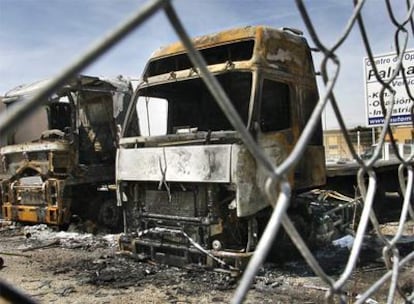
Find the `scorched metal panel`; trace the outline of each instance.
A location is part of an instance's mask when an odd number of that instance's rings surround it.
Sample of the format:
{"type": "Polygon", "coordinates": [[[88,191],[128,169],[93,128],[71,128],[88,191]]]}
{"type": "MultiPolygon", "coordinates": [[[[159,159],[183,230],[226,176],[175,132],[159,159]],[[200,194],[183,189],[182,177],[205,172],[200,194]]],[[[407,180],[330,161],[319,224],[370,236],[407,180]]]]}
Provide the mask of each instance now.
{"type": "Polygon", "coordinates": [[[117,159],[117,180],[144,181],[158,181],[181,182],[230,182],[231,150],[231,145],[207,145],[205,146],[165,147],[149,148],[127,149],[119,149],[117,159]]]}

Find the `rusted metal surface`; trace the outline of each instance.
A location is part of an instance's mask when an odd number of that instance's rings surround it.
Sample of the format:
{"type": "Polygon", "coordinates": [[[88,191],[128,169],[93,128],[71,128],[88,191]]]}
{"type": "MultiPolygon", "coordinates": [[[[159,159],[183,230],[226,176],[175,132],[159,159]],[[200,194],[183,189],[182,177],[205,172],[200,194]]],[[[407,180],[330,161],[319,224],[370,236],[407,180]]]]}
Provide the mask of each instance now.
{"type": "MultiPolygon", "coordinates": [[[[193,39],[194,45],[199,49],[215,46],[222,44],[226,44],[230,41],[238,41],[243,40],[254,39],[256,32],[256,28],[252,27],[246,27],[242,28],[232,29],[218,33],[204,36],[193,39]]],[[[156,59],[173,55],[180,53],[185,53],[186,49],[181,42],[178,42],[165,47],[164,47],[159,50],[155,51],[151,57],[156,59]]]]}
{"type": "MultiPolygon", "coordinates": [[[[105,195],[101,196],[97,191],[98,186],[114,182],[114,164],[118,129],[117,125],[122,123],[131,93],[131,88],[129,82],[121,78],[110,80],[88,76],[78,76],[57,91],[31,116],[23,123],[7,134],[7,144],[0,149],[2,164],[5,175],[1,183],[2,195],[2,208],[4,219],[33,223],[43,223],[60,226],[69,223],[71,214],[75,211],[81,217],[87,219],[92,214],[98,215],[101,202],[95,200],[99,197],[104,200],[105,195]]],[[[31,85],[21,86],[7,93],[3,101],[8,105],[22,102],[42,88],[49,81],[42,81],[31,85]]]]}
{"type": "MultiPolygon", "coordinates": [[[[276,29],[263,26],[246,26],[248,27],[231,29],[213,34],[199,37],[193,39],[194,46],[199,50],[210,48],[237,42],[250,40],[255,42],[255,47],[249,64],[264,64],[273,69],[289,69],[289,72],[296,75],[306,75],[312,79],[313,65],[309,62],[309,58],[306,48],[303,48],[303,42],[301,37],[297,35],[288,35],[286,31],[276,29]]],[[[150,61],[155,61],[167,57],[185,53],[186,49],[181,42],[164,47],[154,53],[150,61]]]]}

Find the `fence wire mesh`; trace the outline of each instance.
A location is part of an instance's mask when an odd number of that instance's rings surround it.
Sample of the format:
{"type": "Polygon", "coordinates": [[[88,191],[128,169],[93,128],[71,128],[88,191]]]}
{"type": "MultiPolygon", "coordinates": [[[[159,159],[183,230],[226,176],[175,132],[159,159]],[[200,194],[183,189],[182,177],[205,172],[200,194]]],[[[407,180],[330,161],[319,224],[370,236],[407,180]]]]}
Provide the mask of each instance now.
{"type": "MultiPolygon", "coordinates": [[[[215,78],[208,70],[203,58],[193,45],[184,27],[171,2],[167,0],[156,0],[148,3],[142,7],[129,19],[85,53],[75,62],[62,72],[32,99],[25,103],[11,108],[7,115],[3,112],[0,117],[0,131],[6,132],[37,107],[54,91],[71,77],[79,73],[133,30],[159,11],[164,11],[171,25],[186,48],[194,67],[198,70],[206,85],[233,126],[239,132],[244,143],[256,160],[266,171],[268,175],[265,187],[265,197],[274,210],[256,250],[245,271],[233,296],[232,303],[241,303],[245,298],[254,278],[262,264],[279,229],[283,227],[310,267],[327,285],[326,301],[348,303],[352,298],[346,284],[351,277],[357,263],[367,228],[370,223],[383,244],[383,257],[387,272],[358,297],[355,303],[364,303],[384,284],[389,284],[387,303],[393,303],[397,293],[408,303],[414,303],[414,292],[407,296],[401,289],[399,280],[402,269],[414,260],[414,251],[402,258],[396,244],[401,239],[405,223],[409,219],[414,220],[414,212],[412,203],[413,185],[413,169],[412,164],[414,153],[404,157],[399,153],[390,127],[390,123],[394,102],[385,103],[384,96],[386,91],[391,93],[393,102],[395,95],[391,83],[404,68],[403,57],[408,45],[408,39],[414,35],[414,22],[413,17],[414,1],[406,0],[406,16],[398,21],[391,0],[385,0],[390,22],[395,27],[394,42],[398,58],[391,78],[383,79],[376,66],[371,46],[371,42],[365,28],[363,14],[365,1],[354,0],[354,9],[343,32],[331,46],[326,45],[314,26],[311,14],[302,0],[296,0],[296,5],[304,22],[313,43],[324,54],[319,68],[322,76],[325,89],[293,150],[279,166],[274,165],[248,131],[229,99],[215,78]],[[286,176],[288,171],[298,163],[313,133],[321,119],[321,115],[327,104],[331,104],[349,150],[353,158],[359,164],[358,179],[358,187],[363,199],[363,207],[353,245],[345,267],[341,274],[335,278],[327,274],[316,259],[297,230],[286,212],[292,196],[292,188],[286,176]],[[347,131],[347,127],[338,105],[335,90],[342,61],[337,54],[353,29],[358,30],[362,39],[364,48],[375,73],[376,80],[382,84],[380,98],[382,110],[385,117],[374,153],[366,160],[360,158],[347,131]],[[374,166],[378,159],[387,135],[390,139],[399,162],[399,183],[404,198],[401,210],[397,232],[392,239],[385,237],[380,230],[378,219],[373,209],[375,193],[378,184],[374,166]]],[[[414,94],[405,74],[401,72],[407,93],[413,102],[414,94]]],[[[410,112],[414,123],[414,108],[410,112]]]]}

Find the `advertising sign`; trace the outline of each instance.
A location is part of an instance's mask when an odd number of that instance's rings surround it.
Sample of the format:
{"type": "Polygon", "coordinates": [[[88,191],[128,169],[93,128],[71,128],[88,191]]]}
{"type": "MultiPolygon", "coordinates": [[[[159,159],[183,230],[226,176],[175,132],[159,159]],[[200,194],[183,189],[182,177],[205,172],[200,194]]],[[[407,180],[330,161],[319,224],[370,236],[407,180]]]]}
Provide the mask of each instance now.
{"type": "MultiPolygon", "coordinates": [[[[404,71],[400,71],[395,79],[392,81],[391,86],[395,91],[394,104],[392,112],[391,124],[396,125],[407,124],[411,124],[411,108],[413,103],[408,94],[403,79],[403,73],[405,74],[410,92],[414,96],[414,49],[405,51],[403,58],[404,71]]],[[[381,126],[384,122],[384,118],[381,107],[380,100],[380,95],[382,87],[381,83],[377,81],[373,68],[367,57],[364,58],[365,90],[366,112],[368,126],[381,126]]],[[[374,59],[377,70],[382,79],[385,81],[389,80],[394,73],[398,59],[396,52],[383,55],[375,56],[374,59]]],[[[385,89],[384,94],[385,107],[387,108],[392,100],[392,93],[385,89]]]]}

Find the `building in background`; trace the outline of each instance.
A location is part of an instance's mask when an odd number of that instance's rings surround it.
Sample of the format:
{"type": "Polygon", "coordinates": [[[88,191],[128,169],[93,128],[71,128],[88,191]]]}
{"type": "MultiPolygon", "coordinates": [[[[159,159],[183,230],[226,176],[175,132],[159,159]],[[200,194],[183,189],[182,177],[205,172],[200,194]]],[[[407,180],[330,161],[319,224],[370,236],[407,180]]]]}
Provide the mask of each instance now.
{"type": "MultiPolygon", "coordinates": [[[[412,144],[414,143],[413,138],[413,126],[409,125],[405,125],[407,126],[402,126],[392,127],[393,135],[396,142],[400,144],[412,144]]],[[[390,141],[390,138],[387,134],[386,139],[386,141],[390,141]]]]}
{"type": "MultiPolygon", "coordinates": [[[[352,155],[341,130],[324,130],[324,139],[325,153],[327,162],[350,161],[352,160],[352,155]]],[[[377,143],[377,139],[381,128],[368,128],[358,127],[347,131],[356,152],[364,158],[370,158],[377,143]]],[[[404,157],[409,156],[414,150],[413,131],[413,127],[409,125],[405,126],[398,126],[392,127],[393,136],[400,154],[404,157]]],[[[386,142],[380,154],[380,158],[386,160],[396,158],[396,154],[391,144],[391,139],[388,134],[385,138],[386,142]]]]}
{"type": "Polygon", "coordinates": [[[345,138],[341,130],[324,130],[323,137],[324,137],[325,155],[327,162],[336,162],[342,159],[351,159],[351,154],[348,146],[346,143],[345,138]]]}

